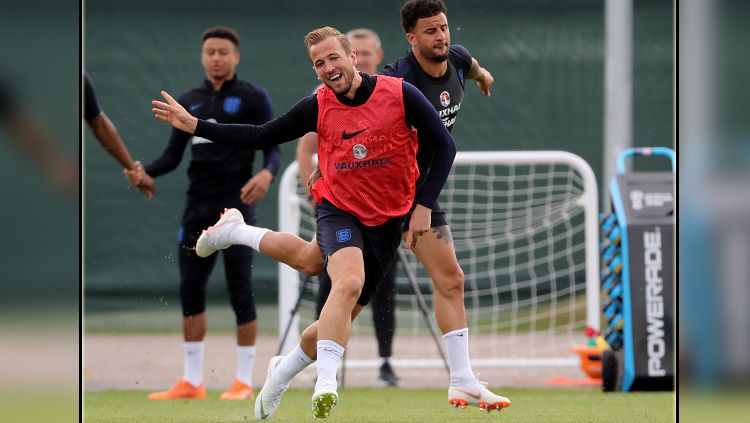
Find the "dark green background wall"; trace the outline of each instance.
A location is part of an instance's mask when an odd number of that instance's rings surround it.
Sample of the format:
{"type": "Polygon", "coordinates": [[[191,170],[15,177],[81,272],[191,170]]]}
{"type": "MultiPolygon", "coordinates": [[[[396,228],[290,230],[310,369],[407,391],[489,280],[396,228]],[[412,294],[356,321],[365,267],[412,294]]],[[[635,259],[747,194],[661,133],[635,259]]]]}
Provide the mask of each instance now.
{"type": "MultiPolygon", "coordinates": [[[[59,193],[43,173],[40,166],[19,148],[20,140],[12,135],[4,120],[0,125],[0,220],[4,222],[0,252],[0,289],[0,309],[20,320],[24,320],[41,309],[49,309],[49,304],[67,306],[77,303],[79,282],[79,211],[77,198],[59,193]],[[28,313],[15,314],[19,308],[28,313]]],[[[78,2],[69,0],[53,2],[45,0],[29,0],[22,2],[3,2],[0,14],[0,38],[3,52],[0,61],[0,82],[10,90],[18,102],[18,108],[26,110],[41,131],[47,134],[50,143],[74,161],[79,155],[79,44],[78,31],[79,25],[78,2]]]]}
{"type": "MultiPolygon", "coordinates": [[[[101,105],[117,126],[135,157],[146,162],[162,152],[170,129],[152,119],[149,102],[162,88],[176,95],[199,83],[204,75],[199,61],[200,35],[210,25],[229,25],[239,30],[242,39],[239,76],[266,87],[272,97],[276,115],[283,113],[317,84],[301,39],[311,29],[329,24],[343,30],[364,26],[376,30],[382,38],[386,64],[404,53],[407,47],[399,21],[400,1],[211,1],[119,1],[87,0],[84,12],[85,67],[93,78],[101,105]]],[[[448,2],[452,42],[463,44],[496,77],[491,98],[484,98],[470,82],[454,136],[460,150],[567,150],[584,157],[601,179],[604,54],[604,10],[603,1],[466,1],[448,2]]],[[[85,155],[86,189],[85,260],[87,301],[94,307],[98,299],[114,295],[150,298],[166,295],[174,298],[177,289],[176,232],[184,205],[189,151],[177,171],[157,179],[157,197],[149,202],[126,185],[119,168],[86,131],[85,155]]],[[[634,144],[673,146],[673,82],[674,76],[673,4],[669,1],[635,1],[634,26],[634,144]]],[[[271,299],[276,287],[276,263],[261,257],[255,261],[255,289],[262,297],[271,299]]],[[[276,183],[258,210],[259,224],[276,229],[276,183]]],[[[224,290],[222,265],[218,263],[208,290],[213,293],[224,290]]],[[[294,159],[295,142],[282,145],[284,168],[294,159]]]]}

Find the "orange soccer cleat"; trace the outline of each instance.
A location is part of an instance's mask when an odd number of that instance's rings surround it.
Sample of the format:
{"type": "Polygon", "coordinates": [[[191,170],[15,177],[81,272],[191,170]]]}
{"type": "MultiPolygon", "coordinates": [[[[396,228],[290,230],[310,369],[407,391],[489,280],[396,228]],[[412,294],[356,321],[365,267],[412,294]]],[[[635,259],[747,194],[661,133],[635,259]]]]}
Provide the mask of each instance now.
{"type": "Polygon", "coordinates": [[[199,387],[196,387],[189,382],[183,379],[178,379],[177,383],[167,390],[158,392],[155,392],[148,395],[148,399],[153,400],[192,399],[204,399],[206,396],[205,387],[202,383],[199,387]]]}
{"type": "Polygon", "coordinates": [[[239,400],[254,399],[254,393],[251,387],[246,384],[235,378],[233,385],[220,396],[220,400],[239,400]]]}

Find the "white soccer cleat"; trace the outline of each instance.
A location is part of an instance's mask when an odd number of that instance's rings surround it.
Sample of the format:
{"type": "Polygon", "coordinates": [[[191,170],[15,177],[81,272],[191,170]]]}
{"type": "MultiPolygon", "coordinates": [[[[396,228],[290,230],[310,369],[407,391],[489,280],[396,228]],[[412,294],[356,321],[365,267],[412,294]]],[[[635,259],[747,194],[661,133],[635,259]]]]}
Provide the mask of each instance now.
{"type": "Polygon", "coordinates": [[[197,255],[204,258],[209,256],[218,250],[225,249],[232,245],[229,239],[229,235],[238,224],[244,224],[244,218],[241,212],[234,208],[229,209],[225,209],[218,220],[215,225],[211,226],[202,232],[196,244],[195,250],[197,255]]]}
{"type": "Polygon", "coordinates": [[[333,408],[337,404],[338,395],[336,391],[331,389],[324,389],[314,393],[312,399],[312,404],[313,418],[316,419],[322,418],[323,419],[328,419],[333,408]]]}
{"type": "Polygon", "coordinates": [[[254,411],[256,419],[268,419],[275,413],[279,406],[283,396],[289,386],[288,384],[281,384],[275,381],[274,375],[274,371],[283,357],[284,356],[275,356],[270,360],[266,379],[261,390],[256,399],[254,411]]]}
{"type": "Polygon", "coordinates": [[[448,400],[451,405],[464,409],[469,405],[478,406],[479,410],[489,412],[494,409],[499,411],[510,406],[511,402],[508,398],[492,393],[486,386],[485,382],[479,382],[474,386],[450,386],[448,392],[448,400]]]}

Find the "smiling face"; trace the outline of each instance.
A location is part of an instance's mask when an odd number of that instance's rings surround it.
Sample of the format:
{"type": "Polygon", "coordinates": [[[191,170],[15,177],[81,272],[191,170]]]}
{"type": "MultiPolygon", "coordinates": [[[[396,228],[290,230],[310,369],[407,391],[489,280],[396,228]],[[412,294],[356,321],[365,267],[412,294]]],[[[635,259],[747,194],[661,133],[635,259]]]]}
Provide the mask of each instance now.
{"type": "Polygon", "coordinates": [[[330,36],[315,44],[310,46],[309,53],[315,71],[319,79],[337,95],[345,95],[351,90],[356,71],[355,67],[357,60],[354,51],[347,53],[339,40],[332,36],[330,36]]]}
{"type": "Polygon", "coordinates": [[[227,80],[232,78],[240,59],[239,51],[232,41],[224,38],[208,38],[203,42],[201,57],[201,62],[206,73],[207,78],[214,81],[227,80]]]}
{"type": "Polygon", "coordinates": [[[407,39],[414,49],[416,53],[431,61],[440,63],[445,62],[448,58],[448,52],[450,44],[450,34],[446,15],[442,12],[437,15],[430,17],[418,19],[412,31],[406,34],[407,39]]]}

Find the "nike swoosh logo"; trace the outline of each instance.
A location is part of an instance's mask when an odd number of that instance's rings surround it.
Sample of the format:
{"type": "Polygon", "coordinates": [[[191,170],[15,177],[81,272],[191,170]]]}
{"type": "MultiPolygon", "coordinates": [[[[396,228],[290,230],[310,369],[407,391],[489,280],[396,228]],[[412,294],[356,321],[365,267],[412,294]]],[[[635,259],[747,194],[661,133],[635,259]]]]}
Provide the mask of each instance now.
{"type": "Polygon", "coordinates": [[[348,140],[369,129],[369,127],[352,133],[347,133],[346,130],[342,131],[342,137],[344,140],[348,140]]]}
{"type": "Polygon", "coordinates": [[[192,105],[190,107],[191,112],[196,110],[202,106],[203,104],[204,103],[200,103],[192,105]]]}
{"type": "Polygon", "coordinates": [[[453,388],[456,389],[456,390],[466,394],[473,398],[480,401],[481,393],[479,393],[475,394],[463,389],[459,388],[453,388]]]}
{"type": "Polygon", "coordinates": [[[261,419],[266,419],[268,416],[269,415],[264,412],[263,406],[262,393],[259,397],[260,403],[260,409],[261,419]]]}

